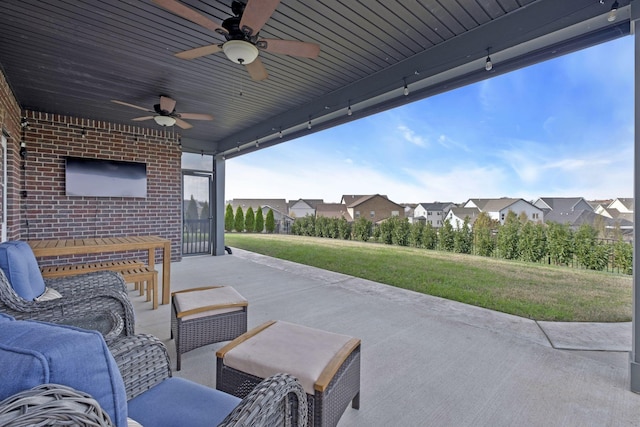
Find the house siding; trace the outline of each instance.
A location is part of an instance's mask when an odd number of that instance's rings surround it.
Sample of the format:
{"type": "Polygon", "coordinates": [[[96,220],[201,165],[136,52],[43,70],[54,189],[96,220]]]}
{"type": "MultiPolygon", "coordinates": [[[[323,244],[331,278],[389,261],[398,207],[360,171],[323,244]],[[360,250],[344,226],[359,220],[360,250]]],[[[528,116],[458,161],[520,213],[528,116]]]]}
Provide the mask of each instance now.
{"type": "Polygon", "coordinates": [[[392,216],[398,216],[404,219],[404,208],[382,196],[376,195],[360,203],[348,207],[348,212],[354,220],[363,217],[372,222],[375,223],[381,220],[389,218],[392,216]],[[359,211],[359,215],[355,214],[359,211]]]}

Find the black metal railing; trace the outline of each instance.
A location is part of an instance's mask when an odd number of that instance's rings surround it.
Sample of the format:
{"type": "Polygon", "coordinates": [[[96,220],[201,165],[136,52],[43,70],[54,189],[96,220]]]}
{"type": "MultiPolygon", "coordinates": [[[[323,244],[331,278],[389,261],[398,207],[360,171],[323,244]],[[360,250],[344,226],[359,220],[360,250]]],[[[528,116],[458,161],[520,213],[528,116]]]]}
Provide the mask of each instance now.
{"type": "Polygon", "coordinates": [[[210,219],[205,219],[189,220],[185,219],[183,225],[183,255],[197,254],[210,253],[211,250],[210,245],[210,219]]]}

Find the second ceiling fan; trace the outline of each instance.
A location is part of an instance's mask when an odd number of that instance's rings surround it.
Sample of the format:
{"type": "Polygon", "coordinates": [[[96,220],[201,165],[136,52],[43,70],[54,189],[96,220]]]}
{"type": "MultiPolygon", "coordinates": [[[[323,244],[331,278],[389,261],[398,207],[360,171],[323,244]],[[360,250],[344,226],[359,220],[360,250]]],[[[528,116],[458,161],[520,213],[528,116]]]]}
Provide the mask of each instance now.
{"type": "Polygon", "coordinates": [[[177,53],[176,56],[183,59],[193,59],[223,51],[231,61],[244,65],[253,80],[263,80],[267,78],[268,74],[259,57],[259,49],[272,53],[289,55],[315,59],[319,54],[321,47],[317,44],[292,40],[270,39],[264,39],[259,37],[258,33],[274,12],[281,0],[248,0],[246,4],[236,0],[232,2],[231,8],[234,16],[226,19],[221,23],[216,22],[188,7],[176,0],[152,0],[157,4],[173,13],[224,36],[227,42],[204,46],[177,53]]]}

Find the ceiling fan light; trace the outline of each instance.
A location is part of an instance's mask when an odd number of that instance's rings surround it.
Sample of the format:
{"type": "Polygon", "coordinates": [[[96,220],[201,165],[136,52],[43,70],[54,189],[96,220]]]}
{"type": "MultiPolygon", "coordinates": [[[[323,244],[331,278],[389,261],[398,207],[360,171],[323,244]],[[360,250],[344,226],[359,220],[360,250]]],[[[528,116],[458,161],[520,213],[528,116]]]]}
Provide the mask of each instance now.
{"type": "Polygon", "coordinates": [[[223,43],[223,50],[226,56],[233,62],[245,65],[252,63],[258,57],[258,49],[252,44],[248,42],[240,40],[231,40],[223,43]]]}
{"type": "Polygon", "coordinates": [[[169,116],[165,116],[159,115],[158,116],[154,116],[154,120],[158,125],[165,126],[169,127],[174,125],[176,122],[175,118],[169,116]]]}

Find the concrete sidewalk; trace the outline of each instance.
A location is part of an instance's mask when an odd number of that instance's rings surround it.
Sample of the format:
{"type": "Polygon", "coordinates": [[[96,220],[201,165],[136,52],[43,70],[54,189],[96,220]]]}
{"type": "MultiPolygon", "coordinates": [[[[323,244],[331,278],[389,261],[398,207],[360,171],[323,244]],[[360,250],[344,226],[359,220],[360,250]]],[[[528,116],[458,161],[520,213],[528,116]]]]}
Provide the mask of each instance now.
{"type": "MultiPolygon", "coordinates": [[[[249,328],[274,318],[357,337],[362,339],[361,410],[347,409],[340,422],[340,426],[635,426],[640,425],[640,396],[629,391],[628,378],[631,323],[605,324],[538,322],[319,269],[234,249],[232,256],[184,258],[182,262],[172,264],[172,290],[215,284],[233,286],[249,300],[249,328]]],[[[176,375],[215,387],[215,351],[224,344],[214,344],[183,354],[182,369],[176,375]]],[[[152,333],[166,342],[171,357],[175,356],[173,341],[169,340],[169,306],[154,310],[132,291],[137,317],[137,332],[152,333]]]]}

